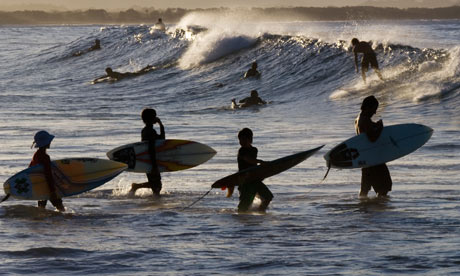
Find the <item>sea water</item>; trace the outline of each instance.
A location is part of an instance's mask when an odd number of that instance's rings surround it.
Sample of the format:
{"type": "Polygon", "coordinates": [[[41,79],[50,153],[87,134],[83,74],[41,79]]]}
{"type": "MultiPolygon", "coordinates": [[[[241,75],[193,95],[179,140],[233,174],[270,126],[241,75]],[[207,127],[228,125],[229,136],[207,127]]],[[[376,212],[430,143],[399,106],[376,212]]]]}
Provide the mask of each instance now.
{"type": "Polygon", "coordinates": [[[171,26],[166,34],[151,34],[147,25],[125,26],[0,26],[0,182],[28,166],[34,151],[31,147],[35,131],[45,129],[56,136],[48,152],[52,159],[75,157],[107,158],[105,153],[114,147],[138,141],[143,127],[139,112],[146,107],[154,107],[165,126],[167,138],[192,140],[207,144],[218,152],[213,159],[193,169],[162,174],[163,188],[161,198],[153,198],[150,190],[139,190],[133,198],[127,194],[132,182],[146,182],[145,174],[125,173],[93,191],[63,199],[67,211],[61,214],[49,205],[46,210],[37,209],[35,201],[10,199],[0,205],[0,274],[9,275],[378,275],[386,274],[460,275],[460,211],[459,202],[460,138],[460,21],[313,22],[253,22],[191,16],[171,26]],[[336,144],[354,135],[354,119],[358,115],[362,98],[374,94],[381,103],[374,120],[383,119],[384,124],[419,123],[432,127],[435,131],[427,144],[413,153],[388,164],[394,186],[388,199],[377,199],[371,190],[368,200],[358,198],[361,170],[331,170],[325,181],[321,181],[327,169],[322,155],[336,144]],[[266,213],[237,214],[238,194],[226,199],[225,191],[215,190],[190,208],[184,208],[209,190],[213,182],[237,170],[238,132],[243,127],[252,128],[260,159],[270,160],[326,144],[320,152],[294,168],[264,181],[275,196],[266,213]],[[386,81],[381,82],[370,69],[367,85],[355,71],[349,40],[354,37],[371,42],[386,81]],[[159,67],[145,75],[112,83],[90,84],[91,80],[105,74],[104,69],[110,67],[119,72],[136,71],[148,65],[159,67]],[[231,100],[247,97],[254,88],[268,105],[238,110],[230,109],[231,100]],[[263,76],[259,79],[241,79],[254,60],[263,76]],[[71,54],[90,47],[96,38],[101,40],[102,49],[76,57],[71,54]],[[182,32],[192,23],[208,29],[199,33],[182,32]]]}

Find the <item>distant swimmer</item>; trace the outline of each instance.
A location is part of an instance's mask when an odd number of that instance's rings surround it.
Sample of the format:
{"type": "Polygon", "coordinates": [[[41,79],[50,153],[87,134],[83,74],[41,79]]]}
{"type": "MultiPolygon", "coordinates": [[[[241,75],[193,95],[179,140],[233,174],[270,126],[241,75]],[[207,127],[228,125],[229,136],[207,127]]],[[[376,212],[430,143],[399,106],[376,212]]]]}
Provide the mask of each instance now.
{"type": "Polygon", "coordinates": [[[73,54],[73,56],[81,56],[81,55],[92,51],[99,50],[101,49],[100,42],[100,40],[99,39],[95,39],[95,44],[86,50],[84,51],[79,51],[73,54]]]}
{"type": "Polygon", "coordinates": [[[351,42],[353,46],[354,59],[355,63],[356,72],[359,73],[358,58],[358,53],[362,53],[363,57],[361,63],[362,78],[366,83],[366,74],[370,64],[378,76],[382,81],[384,80],[380,71],[379,68],[375,53],[372,48],[368,42],[360,41],[356,38],[353,38],[351,42]]]}
{"type": "Polygon", "coordinates": [[[261,76],[260,72],[258,72],[257,67],[257,65],[258,67],[257,62],[253,62],[251,68],[245,73],[244,78],[254,77],[258,78],[261,76]]]}
{"type": "Polygon", "coordinates": [[[165,25],[162,20],[162,18],[159,18],[157,22],[156,24],[155,22],[154,29],[159,30],[164,32],[166,29],[165,25]]]}
{"type": "Polygon", "coordinates": [[[258,94],[257,90],[252,90],[250,96],[239,101],[239,104],[236,103],[236,99],[232,99],[232,107],[233,109],[238,108],[242,108],[257,105],[263,105],[267,103],[261,99],[258,94]]]}
{"type": "Polygon", "coordinates": [[[138,76],[146,73],[156,68],[153,66],[147,65],[147,66],[138,71],[134,72],[128,72],[122,73],[114,71],[109,67],[105,68],[106,74],[107,75],[99,77],[93,80],[92,83],[95,83],[107,80],[107,81],[112,80],[117,81],[125,78],[138,76]]]}
{"type": "Polygon", "coordinates": [[[88,49],[88,51],[100,50],[101,48],[100,44],[100,40],[99,39],[95,39],[95,44],[88,49]]]}

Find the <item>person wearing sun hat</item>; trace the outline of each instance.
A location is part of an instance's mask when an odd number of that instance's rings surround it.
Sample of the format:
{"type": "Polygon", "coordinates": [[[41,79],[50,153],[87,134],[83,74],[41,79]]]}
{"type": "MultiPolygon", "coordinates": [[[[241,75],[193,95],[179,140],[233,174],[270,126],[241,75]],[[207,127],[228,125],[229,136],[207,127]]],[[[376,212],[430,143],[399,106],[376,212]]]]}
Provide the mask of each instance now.
{"type": "MultiPolygon", "coordinates": [[[[55,136],[48,133],[47,131],[42,130],[35,133],[33,145],[38,149],[35,153],[29,166],[30,167],[41,164],[43,165],[45,177],[49,187],[50,193],[50,202],[60,211],[64,213],[65,209],[63,205],[62,199],[57,196],[56,192],[55,183],[51,171],[51,161],[50,157],[46,152],[55,136]]],[[[38,202],[38,206],[42,208],[46,208],[47,200],[42,200],[38,202]]]]}

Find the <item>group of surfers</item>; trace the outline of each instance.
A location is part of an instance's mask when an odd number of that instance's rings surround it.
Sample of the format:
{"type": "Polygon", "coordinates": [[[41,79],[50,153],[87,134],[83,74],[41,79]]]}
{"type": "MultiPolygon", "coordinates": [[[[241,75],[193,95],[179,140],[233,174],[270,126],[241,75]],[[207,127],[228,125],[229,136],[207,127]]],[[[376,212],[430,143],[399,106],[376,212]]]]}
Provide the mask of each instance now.
{"type": "MultiPolygon", "coordinates": [[[[162,189],[161,175],[156,163],[155,141],[159,139],[165,139],[165,128],[154,109],[148,108],[141,111],[141,118],[145,125],[141,132],[141,141],[148,142],[148,152],[152,161],[152,171],[146,174],[147,182],[141,183],[132,183],[129,194],[134,195],[139,188],[150,188],[155,196],[159,196],[162,189]],[[160,134],[155,130],[154,125],[158,125],[160,134]]],[[[60,211],[65,211],[62,200],[57,194],[51,171],[51,160],[46,151],[50,146],[54,136],[43,130],[36,133],[34,137],[34,144],[37,149],[29,166],[43,164],[45,175],[50,191],[50,202],[60,211]]],[[[362,169],[360,196],[367,197],[369,191],[373,188],[378,197],[385,197],[392,188],[392,181],[386,163],[372,167],[362,169]]],[[[374,123],[371,118],[376,112],[380,102],[373,96],[368,96],[362,101],[361,111],[355,121],[355,129],[357,134],[365,133],[372,143],[377,140],[383,128],[382,119],[374,123]]],[[[253,202],[256,195],[262,200],[258,210],[264,212],[273,198],[273,194],[262,181],[255,181],[238,186],[239,194],[238,212],[244,212],[248,211],[253,202]]],[[[266,162],[258,158],[258,149],[252,145],[253,141],[253,131],[248,128],[242,128],[237,135],[240,146],[237,157],[238,169],[243,170],[266,162]]],[[[375,53],[369,43],[353,38],[352,42],[356,71],[359,72],[358,61],[358,52],[363,54],[361,65],[362,78],[365,82],[369,64],[383,81],[379,68],[375,53]]],[[[154,66],[147,66],[138,71],[123,73],[115,72],[110,67],[106,69],[107,76],[118,80],[124,78],[144,74],[152,70],[154,66]]],[[[267,103],[259,97],[257,90],[251,90],[251,96],[242,100],[237,104],[234,98],[231,104],[239,108],[267,103]]],[[[244,74],[244,78],[260,77],[261,73],[257,69],[257,63],[253,62],[251,68],[244,74]]],[[[100,41],[96,40],[95,46],[91,47],[92,50],[100,49],[100,41]]],[[[45,208],[47,201],[38,201],[38,207],[45,208]]],[[[229,191],[233,191],[233,187],[228,187],[229,191]]],[[[163,24],[160,18],[159,22],[163,24]]]]}
{"type": "MultiPolygon", "coordinates": [[[[134,195],[139,188],[150,188],[154,196],[159,196],[162,189],[162,185],[161,176],[156,161],[155,141],[159,139],[165,139],[165,127],[154,109],[146,108],[141,111],[141,118],[145,125],[141,132],[141,141],[148,143],[148,153],[152,162],[152,171],[146,174],[147,181],[143,183],[132,183],[129,194],[134,195]],[[160,134],[155,130],[154,125],[158,125],[160,134]]],[[[62,199],[57,195],[55,183],[51,171],[51,159],[46,152],[55,136],[50,134],[47,131],[43,130],[36,133],[34,137],[34,145],[38,149],[35,153],[29,166],[43,164],[45,177],[50,191],[50,202],[60,211],[65,211],[62,199]]],[[[388,193],[392,188],[392,182],[390,174],[386,164],[382,164],[375,166],[362,169],[361,188],[359,193],[360,197],[367,197],[369,191],[373,188],[378,197],[386,197],[388,193]]],[[[379,103],[377,99],[373,96],[368,96],[363,101],[361,107],[361,111],[355,121],[355,129],[357,134],[364,133],[372,143],[377,140],[383,128],[383,121],[373,122],[371,118],[376,113],[379,103]]],[[[245,212],[249,210],[256,196],[256,195],[261,199],[261,203],[257,210],[264,212],[273,198],[273,195],[267,186],[260,180],[242,184],[238,186],[239,196],[238,212],[245,212]]],[[[266,162],[258,158],[258,149],[252,145],[253,141],[253,133],[251,129],[247,128],[243,128],[237,135],[240,146],[237,157],[238,167],[240,171],[266,162]]],[[[46,208],[47,200],[38,201],[38,206],[42,208],[46,208]]],[[[234,187],[227,187],[229,191],[228,195],[231,196],[234,187]]]]}

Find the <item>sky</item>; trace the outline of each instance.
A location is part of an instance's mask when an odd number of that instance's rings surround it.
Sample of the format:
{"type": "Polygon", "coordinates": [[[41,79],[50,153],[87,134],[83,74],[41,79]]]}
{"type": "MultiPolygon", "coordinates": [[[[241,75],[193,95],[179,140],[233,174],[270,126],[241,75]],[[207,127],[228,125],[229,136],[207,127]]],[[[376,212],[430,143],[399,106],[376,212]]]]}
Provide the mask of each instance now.
{"type": "Polygon", "coordinates": [[[0,10],[4,10],[8,11],[15,10],[86,10],[91,8],[98,9],[104,9],[109,11],[124,10],[131,8],[154,8],[158,9],[175,8],[187,8],[185,9],[198,8],[227,7],[275,7],[286,6],[284,7],[303,6],[319,7],[330,6],[345,6],[362,5],[406,8],[411,7],[442,7],[456,5],[460,5],[460,0],[128,0],[130,1],[122,0],[0,0],[0,10]]]}

